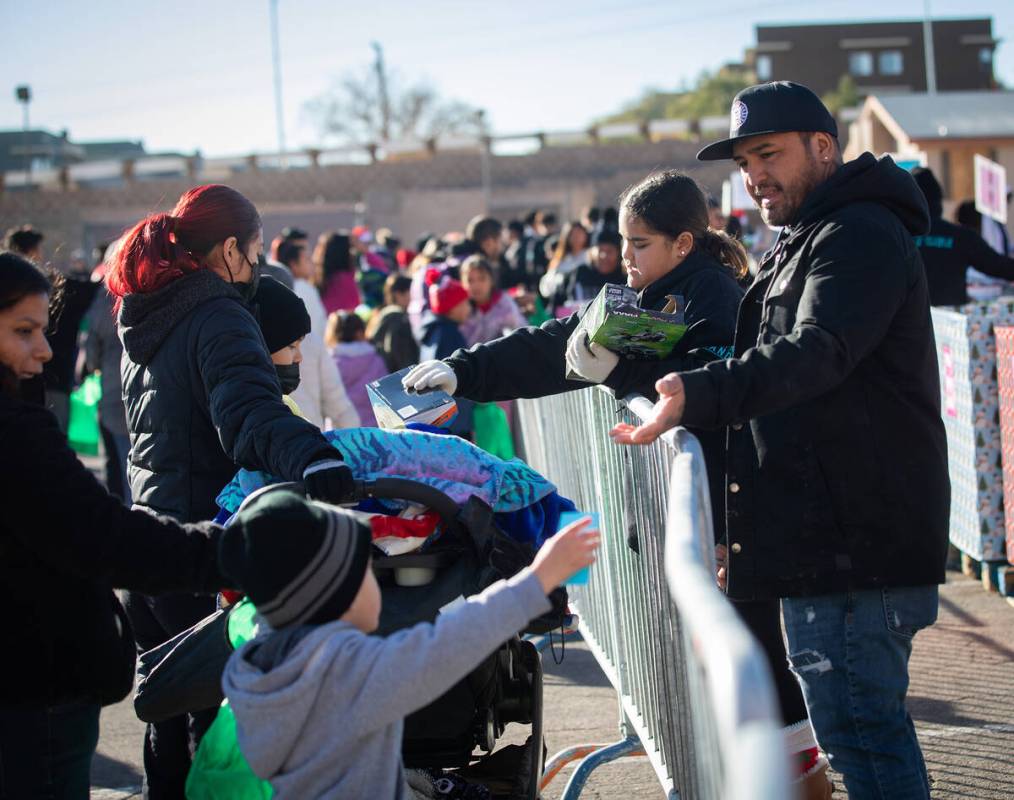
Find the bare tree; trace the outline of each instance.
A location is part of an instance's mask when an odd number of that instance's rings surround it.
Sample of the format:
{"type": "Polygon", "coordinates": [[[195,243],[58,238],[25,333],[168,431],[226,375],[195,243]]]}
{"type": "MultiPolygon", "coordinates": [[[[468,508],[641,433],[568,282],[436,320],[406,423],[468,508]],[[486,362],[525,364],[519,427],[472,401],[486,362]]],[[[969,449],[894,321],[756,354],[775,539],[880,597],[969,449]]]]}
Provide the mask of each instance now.
{"type": "Polygon", "coordinates": [[[337,79],[328,91],[308,102],[305,107],[323,137],[333,137],[356,144],[382,143],[403,139],[427,139],[449,133],[483,134],[483,113],[478,109],[460,101],[442,99],[433,87],[423,82],[405,84],[398,73],[386,67],[380,46],[374,42],[375,60],[370,66],[348,72],[337,79]]]}

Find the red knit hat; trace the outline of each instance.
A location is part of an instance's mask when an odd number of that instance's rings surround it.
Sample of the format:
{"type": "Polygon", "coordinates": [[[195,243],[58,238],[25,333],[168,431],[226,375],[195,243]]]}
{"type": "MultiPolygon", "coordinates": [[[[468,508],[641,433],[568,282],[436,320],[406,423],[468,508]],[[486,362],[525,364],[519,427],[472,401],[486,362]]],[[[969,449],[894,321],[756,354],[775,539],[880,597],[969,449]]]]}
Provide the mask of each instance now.
{"type": "Polygon", "coordinates": [[[404,248],[400,248],[396,252],[395,256],[396,262],[401,269],[407,269],[411,263],[415,258],[417,254],[412,250],[404,248]]]}
{"type": "Polygon", "coordinates": [[[450,277],[442,276],[439,270],[431,269],[426,273],[426,282],[428,286],[428,295],[431,309],[435,314],[446,315],[458,305],[469,298],[468,292],[460,282],[450,277]]]}

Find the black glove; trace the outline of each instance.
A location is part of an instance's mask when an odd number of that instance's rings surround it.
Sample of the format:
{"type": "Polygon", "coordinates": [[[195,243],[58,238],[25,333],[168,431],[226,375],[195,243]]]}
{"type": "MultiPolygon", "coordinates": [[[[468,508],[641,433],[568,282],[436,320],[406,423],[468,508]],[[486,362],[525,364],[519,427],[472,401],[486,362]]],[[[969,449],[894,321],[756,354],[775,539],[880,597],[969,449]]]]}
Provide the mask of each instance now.
{"type": "Polygon", "coordinates": [[[322,459],[311,463],[303,472],[303,481],[307,495],[311,498],[333,504],[341,504],[352,500],[354,491],[354,481],[351,469],[342,461],[338,459],[322,459]]]}

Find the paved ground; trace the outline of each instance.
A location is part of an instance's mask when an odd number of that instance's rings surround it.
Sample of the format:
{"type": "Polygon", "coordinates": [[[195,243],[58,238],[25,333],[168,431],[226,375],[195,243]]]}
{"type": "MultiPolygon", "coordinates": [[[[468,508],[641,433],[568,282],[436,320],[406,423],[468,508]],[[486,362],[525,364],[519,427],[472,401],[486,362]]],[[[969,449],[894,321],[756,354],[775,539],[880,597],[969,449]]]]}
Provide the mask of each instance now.
{"type": "MultiPolygon", "coordinates": [[[[942,591],[939,622],[916,638],[912,666],[911,705],[934,784],[933,797],[939,799],[1010,800],[1014,793],[1014,608],[994,595],[986,595],[980,584],[955,573],[942,591]]],[[[558,667],[546,652],[546,734],[550,753],[574,744],[613,741],[617,738],[617,708],[614,694],[590,653],[579,643],[568,643],[564,661],[558,667]]],[[[132,796],[140,782],[140,744],[143,730],[127,702],[103,711],[101,739],[93,772],[93,800],[111,800],[132,796]]],[[[583,796],[597,799],[662,798],[654,773],[645,759],[626,759],[594,772],[583,796]]],[[[559,799],[570,770],[561,774],[544,795],[547,800],[559,799]]],[[[841,788],[834,797],[845,798],[841,788]]]]}

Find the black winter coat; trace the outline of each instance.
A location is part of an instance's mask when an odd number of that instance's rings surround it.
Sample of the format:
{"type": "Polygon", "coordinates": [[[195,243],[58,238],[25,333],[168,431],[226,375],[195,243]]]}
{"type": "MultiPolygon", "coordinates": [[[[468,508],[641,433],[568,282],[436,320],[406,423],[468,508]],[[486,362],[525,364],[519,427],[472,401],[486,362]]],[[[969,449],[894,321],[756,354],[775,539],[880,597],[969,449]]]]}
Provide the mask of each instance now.
{"type": "Polygon", "coordinates": [[[102,284],[75,276],[67,276],[64,282],[47,337],[53,353],[51,360],[45,364],[43,373],[46,390],[69,393],[73,390],[75,381],[75,369],[78,352],[78,338],[82,322],[102,284]]]}
{"type": "Polygon", "coordinates": [[[926,270],[930,302],[933,306],[954,306],[966,304],[969,300],[966,285],[966,273],[969,266],[987,275],[1014,281],[1014,260],[997,252],[975,231],[949,222],[940,218],[932,219],[929,234],[914,238],[926,270]]]}
{"type": "MultiPolygon", "coordinates": [[[[695,250],[676,268],[641,291],[638,304],[646,309],[660,310],[666,305],[668,294],[684,297],[687,332],[667,358],[655,361],[622,359],[604,383],[620,398],[634,392],[656,399],[655,381],[672,371],[691,370],[731,354],[737,311],[742,293],[732,273],[707,254],[695,250]]],[[[581,311],[562,320],[551,320],[538,327],[521,328],[500,339],[455,352],[447,361],[454,369],[458,382],[457,394],[480,401],[541,397],[588,387],[587,382],[565,379],[565,358],[568,338],[580,321],[581,311]]],[[[704,449],[716,518],[720,517],[723,499],[725,447],[724,433],[712,430],[695,430],[704,449]]]]}
{"type": "Polygon", "coordinates": [[[209,523],[183,527],[172,520],[126,509],[119,500],[107,493],[71,450],[50,411],[0,394],[0,481],[4,488],[4,501],[0,506],[0,602],[4,615],[4,656],[0,661],[0,708],[38,708],[75,701],[114,702],[129,693],[133,682],[134,647],[127,622],[110,586],[156,593],[168,591],[213,592],[225,585],[215,560],[219,528],[209,523]]]}
{"type": "Polygon", "coordinates": [[[683,375],[686,394],[685,425],[730,426],[727,467],[727,530],[730,548],[729,595],[738,598],[805,596],[868,588],[934,584],[944,580],[950,493],[937,364],[925,273],[911,235],[925,233],[929,223],[925,200],[910,176],[888,159],[866,154],[842,167],[807,197],[796,223],[784,229],[775,247],[761,261],[759,274],[742,301],[736,335],[735,357],[683,375]]]}
{"type": "Polygon", "coordinates": [[[123,389],[131,440],[129,473],[133,503],[187,522],[213,518],[218,510],[214,499],[240,467],[267,471],[286,480],[300,480],[305,467],[317,459],[341,457],[314,425],[295,415],[281,401],[281,389],[259,327],[237,291],[208,270],[188,275],[154,293],[126,295],[119,313],[120,334],[124,344],[122,367],[123,389]]]}

